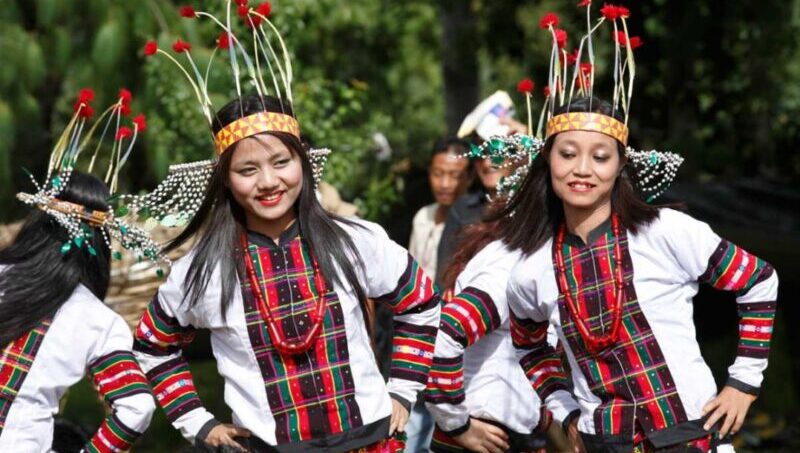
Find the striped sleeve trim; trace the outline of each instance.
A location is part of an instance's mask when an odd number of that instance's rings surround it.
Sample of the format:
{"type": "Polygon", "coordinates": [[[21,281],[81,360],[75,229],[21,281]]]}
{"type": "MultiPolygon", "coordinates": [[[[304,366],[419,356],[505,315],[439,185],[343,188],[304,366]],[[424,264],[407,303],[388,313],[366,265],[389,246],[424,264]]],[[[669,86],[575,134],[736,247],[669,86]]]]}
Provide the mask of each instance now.
{"type": "Polygon", "coordinates": [[[183,415],[197,408],[202,407],[188,364],[184,357],[176,357],[154,368],[147,373],[147,377],[151,384],[157,401],[164,411],[169,421],[173,422],[183,415]]]}
{"type": "Polygon", "coordinates": [[[439,303],[439,299],[435,290],[433,281],[424,273],[416,261],[409,255],[407,255],[408,263],[405,270],[399,279],[396,288],[391,292],[375,299],[376,301],[388,304],[391,307],[394,314],[408,314],[421,312],[436,307],[439,303]]]}
{"type": "Polygon", "coordinates": [[[468,287],[461,292],[445,305],[442,311],[440,328],[449,336],[466,348],[493,330],[499,327],[501,323],[501,319],[494,302],[490,296],[485,292],[473,287],[468,287]]]}
{"type": "Polygon", "coordinates": [[[183,348],[193,341],[196,331],[191,327],[184,327],[180,325],[177,319],[167,314],[163,309],[156,293],[144,313],[138,325],[135,333],[134,350],[140,351],[155,355],[169,355],[183,348]]]}
{"type": "Polygon", "coordinates": [[[106,355],[94,361],[90,366],[93,381],[100,393],[109,404],[118,399],[142,393],[151,393],[147,380],[138,363],[130,351],[119,350],[106,355]]]}
{"type": "Polygon", "coordinates": [[[773,274],[774,270],[770,264],[730,242],[726,240],[722,240],[715,250],[710,259],[706,270],[699,280],[710,284],[714,287],[721,290],[734,291],[740,296],[747,293],[752,287],[768,278],[773,274]]]}
{"type": "Polygon", "coordinates": [[[425,394],[425,399],[428,403],[437,404],[449,404],[454,405],[462,403],[465,398],[463,367],[463,355],[458,357],[450,358],[435,357],[432,364],[425,394]]]}
{"type": "Polygon", "coordinates": [[[738,313],[740,318],[739,327],[739,341],[737,351],[738,356],[762,359],[768,358],[771,338],[773,331],[776,308],[776,302],[768,302],[752,303],[738,303],[738,313]]]}
{"type": "Polygon", "coordinates": [[[530,319],[519,318],[511,311],[511,327],[512,341],[515,348],[528,352],[520,359],[520,364],[533,387],[542,400],[558,390],[569,390],[569,382],[559,355],[547,341],[548,322],[536,322],[530,319]]]}
{"type": "Polygon", "coordinates": [[[435,339],[437,332],[437,328],[432,326],[420,326],[395,320],[393,341],[392,360],[390,377],[408,380],[423,384],[427,383],[427,378],[433,358],[435,339]]]}
{"type": "Polygon", "coordinates": [[[134,430],[126,426],[117,418],[116,413],[112,413],[104,421],[96,433],[85,447],[84,451],[91,453],[116,453],[130,450],[133,444],[141,434],[134,430]]]}

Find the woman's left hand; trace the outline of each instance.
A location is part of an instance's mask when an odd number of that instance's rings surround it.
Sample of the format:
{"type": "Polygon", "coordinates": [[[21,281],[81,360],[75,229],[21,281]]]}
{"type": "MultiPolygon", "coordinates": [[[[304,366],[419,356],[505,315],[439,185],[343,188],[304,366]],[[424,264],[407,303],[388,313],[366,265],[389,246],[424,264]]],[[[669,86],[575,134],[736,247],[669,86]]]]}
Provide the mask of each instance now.
{"type": "Polygon", "coordinates": [[[756,396],[741,391],[729,386],[725,386],[717,396],[704,406],[703,411],[703,416],[710,414],[704,425],[704,429],[708,431],[720,420],[725,417],[719,432],[720,437],[724,437],[728,434],[735,434],[740,430],[750,406],[756,400],[756,396]]]}
{"type": "Polygon", "coordinates": [[[391,400],[392,406],[392,411],[390,421],[390,427],[389,434],[390,436],[397,432],[404,432],[405,426],[409,418],[409,411],[398,401],[392,398],[391,400]]]}

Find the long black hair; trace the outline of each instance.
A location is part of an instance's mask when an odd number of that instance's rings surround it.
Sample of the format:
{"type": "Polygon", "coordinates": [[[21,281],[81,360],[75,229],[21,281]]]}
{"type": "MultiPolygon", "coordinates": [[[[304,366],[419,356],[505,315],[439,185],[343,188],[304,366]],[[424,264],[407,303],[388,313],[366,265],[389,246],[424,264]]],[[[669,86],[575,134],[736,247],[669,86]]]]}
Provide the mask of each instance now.
{"type": "MultiPolygon", "coordinates": [[[[0,348],[29,331],[45,318],[53,315],[69,298],[79,283],[85,285],[100,301],[105,298],[109,284],[110,274],[110,250],[98,228],[92,227],[88,244],[96,250],[96,255],[90,254],[85,245],[79,248],[75,246],[65,255],[60,251],[63,244],[71,240],[66,230],[44,211],[35,210],[27,218],[13,242],[0,251],[0,265],[8,266],[0,275],[0,348]]],[[[94,176],[74,170],[66,187],[57,197],[62,200],[82,205],[88,209],[106,211],[109,207],[107,201],[109,193],[105,184],[94,176]]]]}
{"type": "MultiPolygon", "coordinates": [[[[489,216],[487,220],[494,221],[514,213],[507,222],[500,222],[500,235],[511,249],[519,249],[526,255],[533,253],[545,244],[547,240],[555,235],[557,229],[564,220],[563,203],[553,190],[548,160],[556,135],[547,138],[541,154],[534,162],[520,188],[510,200],[505,209],[489,216]]],[[[619,154],[623,167],[615,182],[611,196],[612,209],[616,212],[622,225],[627,229],[635,232],[658,217],[659,207],[646,203],[634,187],[636,174],[627,164],[624,146],[617,141],[619,154]]],[[[599,113],[624,121],[621,112],[614,110],[609,102],[596,98],[583,97],[574,100],[569,104],[556,109],[555,115],[568,112],[578,112],[599,113]]]]}
{"type": "MultiPolygon", "coordinates": [[[[194,236],[199,234],[184,285],[185,299],[191,307],[195,306],[204,294],[211,276],[217,265],[221,266],[222,285],[220,299],[223,317],[237,289],[237,275],[243,275],[244,254],[239,238],[246,228],[244,209],[235,201],[227,183],[231,161],[237,145],[235,144],[222,153],[216,166],[203,200],[199,209],[184,231],[164,248],[167,252],[180,246],[194,236]]],[[[354,290],[361,306],[368,332],[371,325],[367,321],[366,294],[358,278],[358,272],[364,270],[364,264],[352,239],[339,223],[349,224],[358,227],[356,223],[329,213],[323,209],[315,194],[312,169],[306,148],[296,136],[281,132],[268,132],[287,146],[289,150],[300,158],[303,178],[302,189],[294,207],[304,239],[308,242],[317,260],[321,271],[327,282],[342,285],[346,283],[354,290]],[[338,270],[344,275],[344,281],[340,278],[338,270]]],[[[261,97],[252,95],[231,101],[217,112],[214,133],[236,120],[260,112],[275,112],[293,115],[291,107],[284,101],[269,96],[261,97]]]]}

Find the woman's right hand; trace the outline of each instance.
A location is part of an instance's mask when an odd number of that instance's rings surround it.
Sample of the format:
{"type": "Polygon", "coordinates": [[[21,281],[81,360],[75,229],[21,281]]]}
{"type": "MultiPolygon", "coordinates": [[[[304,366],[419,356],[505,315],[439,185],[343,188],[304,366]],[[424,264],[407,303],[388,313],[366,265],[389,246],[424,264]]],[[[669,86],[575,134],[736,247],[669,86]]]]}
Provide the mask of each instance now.
{"type": "Polygon", "coordinates": [[[465,432],[453,437],[463,448],[480,453],[502,453],[506,451],[510,448],[507,435],[501,428],[477,419],[471,418],[469,428],[465,432]]]}
{"type": "Polygon", "coordinates": [[[249,451],[233,439],[236,437],[250,437],[251,434],[249,430],[230,424],[220,424],[211,429],[204,441],[209,445],[215,447],[219,447],[225,445],[232,447],[243,452],[249,451]]]}

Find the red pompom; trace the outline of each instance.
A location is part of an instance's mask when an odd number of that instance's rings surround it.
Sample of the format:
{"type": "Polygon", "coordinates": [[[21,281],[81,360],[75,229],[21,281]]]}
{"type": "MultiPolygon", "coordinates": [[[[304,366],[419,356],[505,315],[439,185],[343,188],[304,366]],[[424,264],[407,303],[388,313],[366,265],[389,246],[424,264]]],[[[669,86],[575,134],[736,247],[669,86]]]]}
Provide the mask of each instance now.
{"type": "Polygon", "coordinates": [[[261,3],[258,7],[257,7],[255,11],[261,15],[265,17],[269,17],[271,13],[271,3],[269,1],[261,3]]]}
{"type": "Polygon", "coordinates": [[[125,138],[131,137],[133,132],[132,131],[129,127],[125,126],[121,126],[118,130],[116,135],[115,140],[119,141],[125,138]]]}
{"type": "Polygon", "coordinates": [[[132,100],[132,94],[128,89],[124,88],[121,88],[119,92],[119,98],[121,101],[123,105],[130,104],[132,100]]]}
{"type": "Polygon", "coordinates": [[[187,5],[185,6],[180,7],[179,11],[181,16],[185,18],[195,18],[196,16],[196,12],[192,6],[187,5]]]}
{"type": "Polygon", "coordinates": [[[94,114],[94,108],[89,105],[82,105],[84,106],[80,109],[79,116],[83,118],[91,118],[94,114]]]}
{"type": "Polygon", "coordinates": [[[604,4],[600,11],[601,13],[607,20],[614,21],[619,17],[619,10],[617,6],[606,4],[604,4]]]}
{"type": "Polygon", "coordinates": [[[140,114],[133,118],[132,121],[135,125],[138,131],[138,133],[143,133],[147,128],[146,119],[144,115],[140,113],[140,114]]]}
{"type": "Polygon", "coordinates": [[[151,56],[157,53],[158,47],[156,41],[152,40],[150,40],[145,44],[144,48],[144,52],[145,56],[151,56]]]}
{"type": "Polygon", "coordinates": [[[587,7],[591,6],[591,0],[583,0],[576,6],[581,7],[587,7]]]}
{"type": "Polygon", "coordinates": [[[191,50],[191,45],[188,43],[180,39],[178,39],[173,45],[173,49],[176,53],[180,53],[187,52],[191,50]]]}
{"type": "Polygon", "coordinates": [[[575,49],[572,53],[568,53],[566,56],[566,62],[568,66],[570,66],[574,65],[577,61],[578,53],[578,49],[575,49]]]}
{"type": "Polygon", "coordinates": [[[528,78],[526,78],[517,83],[517,91],[523,94],[530,95],[534,89],[535,85],[533,81],[528,78]]]}
{"type": "Polygon", "coordinates": [[[549,86],[545,86],[543,90],[545,99],[546,98],[549,98],[551,94],[550,88],[549,86]]]}
{"type": "Polygon", "coordinates": [[[90,88],[84,88],[79,91],[77,102],[80,103],[88,103],[94,100],[95,96],[94,91],[90,88]]]}
{"type": "Polygon", "coordinates": [[[552,26],[553,27],[557,27],[559,23],[559,17],[554,13],[548,12],[540,19],[539,26],[543,29],[547,29],[552,26]]]}
{"type": "Polygon", "coordinates": [[[226,50],[230,48],[231,47],[231,43],[230,34],[226,32],[222,32],[217,40],[217,47],[220,49],[226,50]]]}
{"type": "Polygon", "coordinates": [[[593,67],[591,63],[586,62],[584,63],[580,63],[579,67],[580,69],[580,73],[586,76],[590,75],[593,69],[593,67]]]}
{"type": "Polygon", "coordinates": [[[555,37],[557,45],[560,48],[564,48],[566,45],[568,37],[568,35],[566,31],[562,29],[556,29],[555,32],[555,37]]]}
{"type": "Polygon", "coordinates": [[[124,103],[118,107],[121,115],[126,117],[130,115],[132,110],[131,109],[130,104],[126,104],[124,103]]]}
{"type": "Polygon", "coordinates": [[[642,39],[639,37],[635,36],[629,38],[629,43],[631,50],[634,50],[642,45],[643,43],[642,39]]]}
{"type": "Polygon", "coordinates": [[[617,31],[616,42],[620,44],[621,46],[626,47],[630,44],[631,51],[641,46],[643,43],[640,37],[627,37],[624,31],[617,31]]]}
{"type": "Polygon", "coordinates": [[[237,11],[238,15],[242,18],[246,18],[249,14],[249,7],[245,5],[244,6],[240,5],[237,9],[237,11]]]}
{"type": "Polygon", "coordinates": [[[262,22],[263,21],[261,17],[253,15],[254,16],[249,16],[245,18],[245,22],[249,29],[250,28],[254,28],[260,26],[262,22]]]}
{"type": "Polygon", "coordinates": [[[236,6],[245,6],[245,8],[248,4],[248,0],[237,0],[234,2],[238,5],[236,6]]]}
{"type": "Polygon", "coordinates": [[[621,6],[617,6],[617,13],[618,17],[622,18],[626,18],[630,17],[630,11],[627,7],[621,6]]]}

